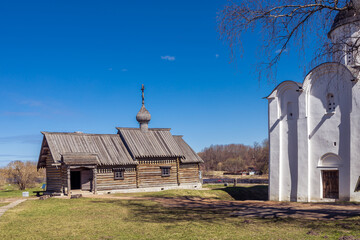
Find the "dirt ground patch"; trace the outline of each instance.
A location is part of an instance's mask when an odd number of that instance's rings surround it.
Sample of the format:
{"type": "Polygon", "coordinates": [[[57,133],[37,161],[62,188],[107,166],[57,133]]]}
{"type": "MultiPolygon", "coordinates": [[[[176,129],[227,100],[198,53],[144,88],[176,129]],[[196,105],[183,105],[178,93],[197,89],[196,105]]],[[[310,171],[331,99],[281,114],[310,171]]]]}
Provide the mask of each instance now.
{"type": "Polygon", "coordinates": [[[134,198],[128,197],[119,197],[108,195],[97,195],[96,198],[104,198],[130,200],[130,199],[139,200],[150,200],[155,201],[168,208],[199,209],[210,209],[216,211],[226,211],[229,215],[234,216],[264,218],[294,218],[326,220],[333,220],[344,219],[350,217],[360,216],[360,205],[351,204],[311,203],[284,202],[262,201],[228,201],[212,199],[192,198],[188,197],[170,198],[161,198],[143,197],[145,198],[138,197],[134,198]]]}

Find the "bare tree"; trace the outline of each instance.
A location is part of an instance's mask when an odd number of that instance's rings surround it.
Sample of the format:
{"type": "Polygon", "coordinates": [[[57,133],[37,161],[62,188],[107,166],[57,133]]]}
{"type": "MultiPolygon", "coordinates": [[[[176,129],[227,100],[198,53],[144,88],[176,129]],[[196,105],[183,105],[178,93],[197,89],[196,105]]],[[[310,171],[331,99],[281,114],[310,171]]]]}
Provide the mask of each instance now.
{"type": "MultiPolygon", "coordinates": [[[[333,54],[343,48],[336,47],[326,36],[329,31],[336,15],[340,12],[344,12],[350,9],[358,9],[360,0],[279,0],[275,1],[269,0],[229,0],[227,5],[219,12],[219,29],[221,37],[229,42],[233,55],[240,49],[241,51],[243,38],[249,30],[259,32],[263,38],[260,48],[260,54],[257,54],[260,58],[257,68],[259,75],[259,79],[265,77],[274,80],[276,76],[276,67],[283,54],[288,51],[290,44],[292,49],[297,48],[302,56],[309,46],[314,51],[312,65],[316,64],[320,61],[329,60],[333,54]]],[[[353,51],[354,46],[350,46],[349,50],[353,51]]],[[[359,46],[356,41],[355,47],[359,46]]],[[[340,40],[338,44],[343,44],[340,40]]]]}
{"type": "Polygon", "coordinates": [[[18,185],[20,190],[23,190],[29,187],[33,187],[38,179],[42,177],[42,171],[40,172],[37,171],[37,167],[36,163],[29,161],[24,162],[20,161],[14,161],[9,163],[5,169],[5,171],[9,179],[18,185]]]}
{"type": "Polygon", "coordinates": [[[199,153],[200,157],[204,160],[204,167],[205,171],[212,171],[216,170],[221,171],[238,171],[246,169],[249,167],[254,167],[258,170],[260,170],[265,173],[269,172],[268,171],[269,153],[269,144],[267,139],[260,144],[255,142],[253,146],[248,146],[241,144],[217,145],[212,145],[209,147],[205,148],[199,153]]]}
{"type": "Polygon", "coordinates": [[[6,176],[5,169],[0,169],[0,189],[3,187],[6,182],[7,177],[6,176]]]}

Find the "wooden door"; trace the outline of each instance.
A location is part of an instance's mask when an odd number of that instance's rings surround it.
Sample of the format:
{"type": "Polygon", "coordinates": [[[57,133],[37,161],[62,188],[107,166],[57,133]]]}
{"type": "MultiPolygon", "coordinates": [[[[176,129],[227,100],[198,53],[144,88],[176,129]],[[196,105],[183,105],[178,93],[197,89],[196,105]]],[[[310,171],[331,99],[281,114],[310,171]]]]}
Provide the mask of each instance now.
{"type": "Polygon", "coordinates": [[[92,171],[88,169],[85,169],[81,171],[81,189],[85,191],[90,191],[91,189],[92,172],[92,171]]]}
{"type": "Polygon", "coordinates": [[[324,170],[322,171],[323,191],[323,198],[329,198],[338,199],[339,197],[339,171],[337,170],[324,170]]]}

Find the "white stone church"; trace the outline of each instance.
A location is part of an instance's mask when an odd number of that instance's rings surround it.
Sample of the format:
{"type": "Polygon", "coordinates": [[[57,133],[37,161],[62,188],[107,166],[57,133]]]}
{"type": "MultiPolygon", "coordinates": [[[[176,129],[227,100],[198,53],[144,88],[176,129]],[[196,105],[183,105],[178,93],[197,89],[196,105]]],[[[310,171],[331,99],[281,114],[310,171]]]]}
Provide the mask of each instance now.
{"type": "Polygon", "coordinates": [[[360,35],[360,4],[353,0],[353,8],[338,13],[328,35],[337,50],[333,55],[333,62],[326,62],[316,67],[309,72],[302,83],[287,81],[283,82],[276,87],[267,98],[269,103],[269,129],[270,151],[269,196],[269,200],[278,201],[297,201],[301,202],[322,201],[360,201],[360,62],[360,55],[351,50],[351,46],[356,45],[360,35]]]}

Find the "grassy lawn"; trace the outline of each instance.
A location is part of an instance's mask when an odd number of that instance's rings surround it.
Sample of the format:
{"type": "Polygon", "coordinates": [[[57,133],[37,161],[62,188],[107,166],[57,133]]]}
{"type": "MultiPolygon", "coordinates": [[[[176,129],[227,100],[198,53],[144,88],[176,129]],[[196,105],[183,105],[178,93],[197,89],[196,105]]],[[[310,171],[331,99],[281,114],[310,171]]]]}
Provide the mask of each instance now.
{"type": "Polygon", "coordinates": [[[0,192],[0,199],[9,198],[21,198],[22,196],[22,192],[28,191],[30,196],[35,196],[37,195],[32,192],[34,191],[41,191],[41,185],[38,186],[40,187],[31,188],[24,190],[19,190],[16,186],[12,185],[4,185],[6,186],[2,186],[0,192]]]}
{"type": "Polygon", "coordinates": [[[196,209],[166,208],[155,202],[142,200],[118,200],[81,198],[79,199],[63,199],[31,200],[23,203],[4,214],[0,221],[0,239],[325,239],[337,239],[342,236],[351,236],[360,237],[360,217],[338,221],[315,221],[299,219],[263,219],[236,217],[231,217],[226,210],[216,211],[209,209],[196,209]]]}
{"type": "Polygon", "coordinates": [[[0,207],[4,206],[9,204],[10,203],[6,203],[0,202],[0,207]]]}
{"type": "Polygon", "coordinates": [[[195,197],[215,199],[224,200],[267,200],[268,189],[267,185],[253,185],[245,184],[234,187],[230,185],[226,187],[222,184],[205,184],[202,188],[208,188],[212,190],[184,190],[186,189],[178,190],[166,190],[158,192],[129,193],[124,193],[114,194],[117,196],[122,196],[145,197],[165,197],[169,198],[178,197],[195,197]]]}
{"type": "Polygon", "coordinates": [[[166,190],[158,192],[150,192],[128,193],[123,193],[113,194],[116,196],[122,196],[143,197],[163,197],[167,198],[182,197],[195,197],[206,198],[224,200],[234,200],[231,196],[222,189],[206,190],[194,190],[180,189],[178,190],[166,190]]]}

